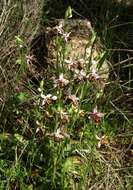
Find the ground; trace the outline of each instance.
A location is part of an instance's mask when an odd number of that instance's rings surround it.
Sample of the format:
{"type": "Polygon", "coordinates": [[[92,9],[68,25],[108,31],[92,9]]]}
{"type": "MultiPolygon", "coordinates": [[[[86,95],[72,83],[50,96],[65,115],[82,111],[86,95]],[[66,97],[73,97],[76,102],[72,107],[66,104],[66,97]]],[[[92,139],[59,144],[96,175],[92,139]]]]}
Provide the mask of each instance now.
{"type": "Polygon", "coordinates": [[[132,80],[133,72],[132,62],[133,58],[133,39],[132,27],[133,9],[132,2],[124,1],[93,0],[73,1],[40,1],[17,2],[12,0],[3,3],[1,9],[0,37],[1,53],[0,77],[1,81],[0,88],[0,177],[0,189],[13,189],[18,190],[31,189],[61,189],[84,190],[89,189],[100,190],[104,189],[111,190],[124,189],[131,190],[133,186],[132,180],[133,176],[132,160],[133,158],[132,145],[132,116],[133,84],[132,80]],[[109,66],[108,75],[103,77],[100,70],[105,62],[109,66]],[[60,24],[65,20],[68,24],[66,28],[60,24]],[[75,23],[69,28],[70,23],[75,23]],[[90,67],[95,64],[97,67],[90,67]],[[87,51],[87,56],[83,54],[87,51]],[[88,36],[88,30],[91,31],[88,36]]]}

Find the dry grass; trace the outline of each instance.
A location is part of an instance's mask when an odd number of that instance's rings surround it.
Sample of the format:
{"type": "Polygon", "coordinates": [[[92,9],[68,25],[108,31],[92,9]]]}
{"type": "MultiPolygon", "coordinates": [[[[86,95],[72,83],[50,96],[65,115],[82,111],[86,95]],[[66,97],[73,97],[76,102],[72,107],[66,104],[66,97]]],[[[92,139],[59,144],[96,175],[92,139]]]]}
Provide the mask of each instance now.
{"type": "MultiPolygon", "coordinates": [[[[62,1],[46,1],[47,5],[45,9],[42,0],[33,0],[18,2],[14,0],[9,0],[2,3],[0,10],[0,82],[0,109],[2,117],[0,123],[0,139],[1,143],[0,148],[2,159],[0,159],[0,171],[4,177],[0,183],[0,187],[5,184],[7,190],[14,189],[19,189],[19,184],[21,187],[21,182],[27,184],[26,189],[34,189],[33,185],[39,190],[42,188],[49,188],[50,183],[56,185],[52,189],[65,188],[72,179],[71,189],[75,190],[79,189],[100,190],[126,190],[132,190],[133,186],[132,179],[133,138],[132,129],[133,75],[132,64],[133,58],[132,41],[133,37],[132,28],[132,1],[103,1],[103,6],[100,5],[99,0],[93,1],[82,0],[75,5],[74,1],[71,3],[74,9],[74,17],[90,18],[94,27],[102,41],[107,52],[108,58],[110,62],[110,79],[107,84],[103,96],[98,103],[107,115],[101,124],[96,125],[88,120],[82,111],[81,117],[73,116],[73,106],[69,111],[68,115],[64,112],[63,119],[59,115],[59,110],[62,105],[67,109],[70,100],[66,99],[65,91],[60,90],[61,95],[51,86],[53,78],[40,85],[45,92],[49,94],[48,86],[60,99],[59,105],[54,104],[45,110],[38,106],[39,97],[40,97],[38,89],[30,88],[32,94],[26,103],[23,94],[16,96],[15,89],[20,82],[23,87],[23,77],[26,73],[21,73],[20,66],[16,61],[20,58],[20,44],[22,43],[23,48],[22,57],[25,64],[26,60],[26,55],[29,49],[29,44],[36,34],[40,33],[42,21],[49,19],[48,26],[55,17],[60,19],[66,10],[62,8],[68,4],[63,5],[62,1]],[[49,134],[52,130],[50,127],[56,126],[61,119],[66,122],[71,121],[68,128],[72,134],[72,139],[68,142],[55,142],[48,138],[52,138],[55,134],[54,132],[49,134]],[[102,137],[102,133],[108,137],[103,140],[96,138],[94,132],[102,137]],[[13,94],[15,101],[8,104],[5,103],[13,94]],[[17,39],[23,39],[18,45],[17,39]],[[97,143],[100,141],[101,145],[98,149],[97,143]],[[110,8],[112,4],[115,5],[113,10],[110,8]],[[40,160],[43,155],[46,160],[40,160]],[[45,89],[42,87],[48,84],[45,89]],[[71,130],[71,126],[76,127],[71,130]],[[69,120],[66,116],[70,115],[69,120]],[[20,102],[17,104],[18,98],[20,102]],[[24,102],[20,101],[24,98],[24,102]],[[81,139],[74,140],[79,137],[81,139]],[[8,179],[6,183],[4,179],[8,179]],[[65,185],[60,187],[61,184],[65,185]]],[[[85,99],[81,102],[87,114],[95,99],[93,89],[87,94],[85,99]]],[[[77,88],[77,92],[81,90],[83,94],[85,86],[76,85],[71,87],[72,90],[77,88]]],[[[60,80],[55,78],[56,83],[60,80]]],[[[63,135],[56,132],[57,135],[63,135]]],[[[23,72],[28,72],[24,69],[23,72]]]]}
{"type": "MultiPolygon", "coordinates": [[[[5,102],[7,96],[11,93],[12,89],[15,85],[16,76],[18,71],[18,66],[16,63],[16,59],[18,55],[18,49],[15,36],[21,36],[26,46],[40,28],[40,22],[41,6],[41,1],[31,1],[25,2],[27,1],[18,2],[11,0],[11,1],[3,2],[1,9],[0,22],[0,60],[1,64],[0,65],[0,80],[2,81],[0,85],[0,102],[3,103],[5,102]]],[[[25,47],[25,52],[27,51],[27,47],[25,47]]]]}

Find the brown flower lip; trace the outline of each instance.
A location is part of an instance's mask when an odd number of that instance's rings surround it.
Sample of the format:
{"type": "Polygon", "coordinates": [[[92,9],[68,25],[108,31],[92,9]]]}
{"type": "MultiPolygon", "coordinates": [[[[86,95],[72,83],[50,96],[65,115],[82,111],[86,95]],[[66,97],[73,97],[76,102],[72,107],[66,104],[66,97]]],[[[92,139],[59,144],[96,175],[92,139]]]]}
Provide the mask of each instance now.
{"type": "Polygon", "coordinates": [[[74,106],[78,105],[79,98],[77,97],[75,96],[77,95],[72,94],[68,96],[68,99],[72,101],[73,105],[76,105],[74,106]]]}
{"type": "Polygon", "coordinates": [[[41,105],[43,106],[47,104],[49,104],[53,101],[56,101],[57,100],[57,96],[52,96],[52,94],[49,94],[45,95],[41,93],[42,102],[41,105]]]}
{"type": "Polygon", "coordinates": [[[100,146],[104,146],[109,144],[109,141],[107,136],[105,135],[103,135],[100,137],[96,135],[96,138],[98,141],[97,147],[100,148],[102,147],[100,146]]]}
{"type": "Polygon", "coordinates": [[[104,116],[105,114],[106,113],[98,112],[97,107],[98,106],[94,107],[93,111],[90,113],[90,117],[93,118],[91,119],[97,123],[99,123],[104,116]]]}
{"type": "Polygon", "coordinates": [[[54,81],[54,87],[58,87],[57,86],[62,88],[63,87],[67,86],[69,84],[69,80],[64,78],[63,74],[62,72],[59,76],[59,78],[54,81]]]}
{"type": "Polygon", "coordinates": [[[54,139],[56,141],[54,142],[59,142],[64,140],[66,138],[70,138],[70,135],[66,132],[59,130],[61,129],[56,129],[58,130],[51,135],[54,139]]]}

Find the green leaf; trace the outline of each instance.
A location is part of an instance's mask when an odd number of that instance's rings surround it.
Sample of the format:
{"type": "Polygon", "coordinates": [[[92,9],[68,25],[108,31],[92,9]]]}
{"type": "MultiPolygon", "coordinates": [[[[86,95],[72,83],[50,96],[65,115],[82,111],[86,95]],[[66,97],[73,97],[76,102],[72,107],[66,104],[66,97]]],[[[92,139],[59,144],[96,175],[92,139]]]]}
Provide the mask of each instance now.
{"type": "Polygon", "coordinates": [[[15,36],[16,40],[16,43],[20,45],[24,44],[23,40],[18,36],[15,36]]]}
{"type": "Polygon", "coordinates": [[[16,62],[16,64],[21,65],[22,65],[23,62],[22,59],[17,59],[16,62]]]}
{"type": "Polygon", "coordinates": [[[44,84],[44,80],[41,80],[40,85],[41,90],[43,90],[44,84]]]}
{"type": "Polygon", "coordinates": [[[17,46],[21,49],[25,47],[24,41],[18,36],[15,36],[16,40],[16,42],[17,46]]]}
{"type": "Polygon", "coordinates": [[[65,14],[65,19],[72,18],[72,11],[71,6],[69,6],[66,11],[65,14]]]}
{"type": "Polygon", "coordinates": [[[20,104],[21,103],[25,103],[23,102],[27,101],[28,97],[28,94],[24,92],[20,92],[22,93],[17,94],[17,98],[20,104]]]}
{"type": "Polygon", "coordinates": [[[18,142],[19,140],[20,143],[24,143],[22,144],[26,143],[26,140],[23,138],[24,137],[19,134],[14,134],[14,135],[18,142]]]}

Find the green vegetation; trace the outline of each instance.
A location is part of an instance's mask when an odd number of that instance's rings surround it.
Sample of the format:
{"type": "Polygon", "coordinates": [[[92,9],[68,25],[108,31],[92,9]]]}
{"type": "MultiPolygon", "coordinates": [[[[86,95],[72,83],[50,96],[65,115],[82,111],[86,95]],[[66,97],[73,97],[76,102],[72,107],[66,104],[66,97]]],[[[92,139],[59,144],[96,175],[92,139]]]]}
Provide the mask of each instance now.
{"type": "Polygon", "coordinates": [[[98,1],[81,1],[75,5],[71,1],[63,5],[62,1],[46,1],[43,5],[43,1],[36,1],[21,2],[10,1],[2,5],[0,21],[1,53],[0,78],[1,82],[0,87],[0,181],[0,190],[65,190],[133,190],[133,168],[132,164],[133,158],[133,143],[132,120],[133,110],[132,106],[133,100],[133,31],[133,12],[132,14],[133,6],[130,2],[103,1],[102,7],[98,1]],[[68,43],[66,34],[63,28],[58,28],[62,31],[56,38],[56,59],[53,66],[49,65],[43,70],[42,68],[30,73],[30,69],[28,65],[32,59],[27,54],[30,48],[29,42],[38,31],[43,30],[43,27],[51,26],[52,21],[62,17],[66,20],[74,18],[86,18],[91,21],[95,31],[88,41],[88,48],[92,49],[97,44],[96,40],[100,40],[102,44],[101,49],[93,61],[93,50],[90,54],[89,58],[84,57],[83,63],[75,62],[65,59],[68,49],[68,43]],[[109,68],[109,73],[105,80],[98,72],[106,60],[108,62],[109,68]],[[98,66],[93,70],[91,66],[95,60],[98,66]],[[85,59],[89,59],[90,66],[85,59]]]}

